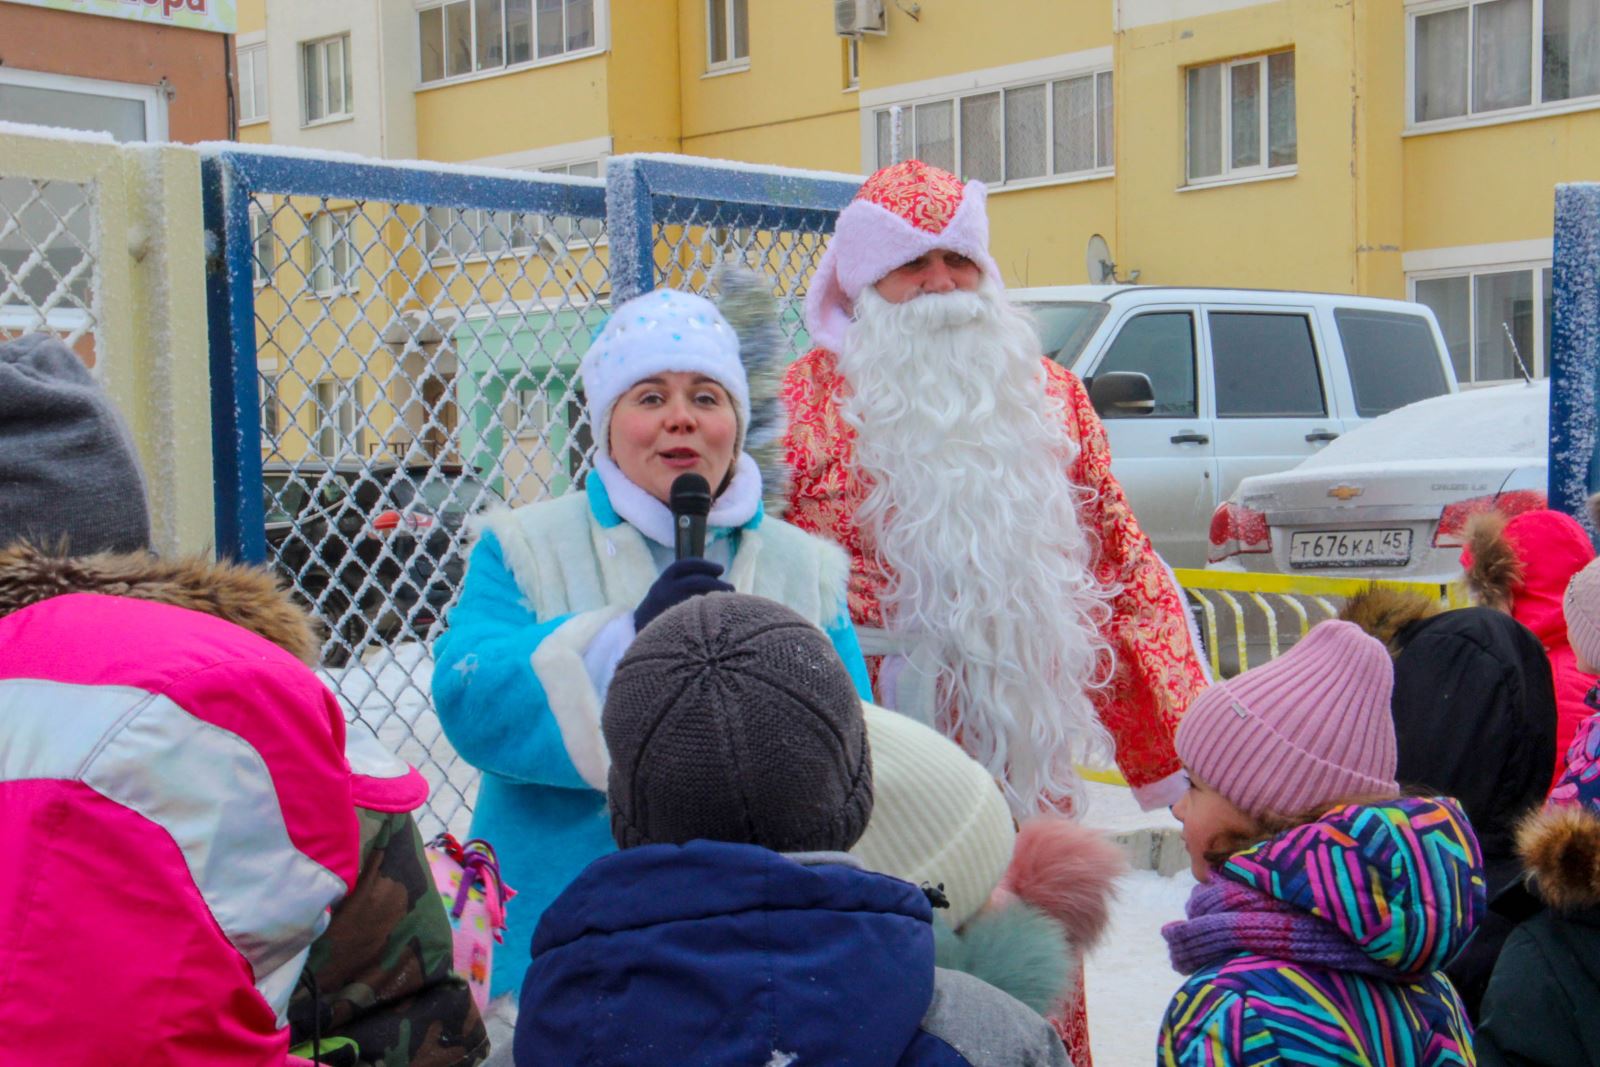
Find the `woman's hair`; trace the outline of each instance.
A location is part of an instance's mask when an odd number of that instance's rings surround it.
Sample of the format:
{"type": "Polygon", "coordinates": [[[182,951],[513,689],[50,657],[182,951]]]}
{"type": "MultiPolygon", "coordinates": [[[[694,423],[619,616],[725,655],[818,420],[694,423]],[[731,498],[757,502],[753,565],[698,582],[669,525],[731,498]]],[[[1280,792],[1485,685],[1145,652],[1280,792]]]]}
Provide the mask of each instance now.
{"type": "Polygon", "coordinates": [[[1238,854],[1298,827],[1319,821],[1331,811],[1347,806],[1365,806],[1388,803],[1406,794],[1377,793],[1356,795],[1321,803],[1292,815],[1269,812],[1254,819],[1255,826],[1249,832],[1226,832],[1220,835],[1204,853],[1205,860],[1210,868],[1218,868],[1238,854]]]}

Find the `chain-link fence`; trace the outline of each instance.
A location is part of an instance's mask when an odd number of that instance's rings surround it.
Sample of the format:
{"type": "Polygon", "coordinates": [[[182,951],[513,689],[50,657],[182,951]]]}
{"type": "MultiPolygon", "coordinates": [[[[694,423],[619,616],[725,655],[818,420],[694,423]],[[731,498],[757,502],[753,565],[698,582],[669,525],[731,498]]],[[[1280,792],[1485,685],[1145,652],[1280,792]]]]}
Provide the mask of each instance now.
{"type": "Polygon", "coordinates": [[[213,344],[222,388],[216,413],[219,548],[270,564],[326,626],[321,670],[351,716],[424,773],[433,789],[422,830],[466,830],[478,775],[449,747],[430,704],[431,648],[464,581],[469,517],[486,506],[531,504],[581,486],[593,447],[575,370],[614,299],[658,285],[704,291],[721,260],[736,257],[768,276],[780,301],[782,327],[795,354],[805,346],[799,303],[838,209],[857,182],[646,159],[614,159],[607,181],[509,172],[426,171],[409,165],[337,162],[230,149],[207,162],[208,223],[224,251],[213,280],[213,344]]]}
{"type": "Polygon", "coordinates": [[[95,213],[96,190],[94,184],[0,175],[0,339],[35,331],[53,332],[62,337],[92,364],[95,324],[94,297],[97,269],[95,213]]]}

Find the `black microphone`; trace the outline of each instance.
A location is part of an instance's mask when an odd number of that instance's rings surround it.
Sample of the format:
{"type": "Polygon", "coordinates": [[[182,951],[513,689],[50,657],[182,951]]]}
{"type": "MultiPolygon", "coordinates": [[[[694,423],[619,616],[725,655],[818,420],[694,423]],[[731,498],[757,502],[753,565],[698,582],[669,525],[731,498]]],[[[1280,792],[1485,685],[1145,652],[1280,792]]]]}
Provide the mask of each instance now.
{"type": "Polygon", "coordinates": [[[703,557],[705,548],[706,520],[712,505],[711,491],[707,480],[699,474],[690,472],[678,476],[671,485],[669,496],[669,506],[674,519],[675,535],[675,555],[678,560],[703,557]]]}

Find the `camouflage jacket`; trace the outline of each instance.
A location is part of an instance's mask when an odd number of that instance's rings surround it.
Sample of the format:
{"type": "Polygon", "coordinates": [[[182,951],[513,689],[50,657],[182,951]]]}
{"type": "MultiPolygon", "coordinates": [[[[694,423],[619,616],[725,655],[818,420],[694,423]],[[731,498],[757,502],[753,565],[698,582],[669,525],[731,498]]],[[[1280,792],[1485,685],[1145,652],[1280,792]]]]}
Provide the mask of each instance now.
{"type": "Polygon", "coordinates": [[[485,1028],[465,981],[452,971],[452,935],[446,910],[430,876],[419,831],[410,815],[359,810],[362,863],[355,890],[335,907],[329,927],[314,944],[288,1011],[295,1054],[310,1058],[314,1021],[319,1023],[320,1063],[342,1067],[469,1067],[484,1060],[490,1050],[485,1028]]]}

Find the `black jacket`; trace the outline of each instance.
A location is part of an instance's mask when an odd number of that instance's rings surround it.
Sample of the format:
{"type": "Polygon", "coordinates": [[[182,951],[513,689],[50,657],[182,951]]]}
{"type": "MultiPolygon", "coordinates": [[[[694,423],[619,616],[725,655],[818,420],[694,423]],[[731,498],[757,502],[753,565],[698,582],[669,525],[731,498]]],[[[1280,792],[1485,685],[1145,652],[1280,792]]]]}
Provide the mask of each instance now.
{"type": "Polygon", "coordinates": [[[1557,1067],[1600,1063],[1600,870],[1595,861],[1600,854],[1600,817],[1582,808],[1564,808],[1543,812],[1524,829],[1521,844],[1537,889],[1549,905],[1545,911],[1518,926],[1505,943],[1485,995],[1476,1040],[1478,1063],[1484,1067],[1557,1067]]]}
{"type": "MultiPolygon", "coordinates": [[[[1505,613],[1478,607],[1440,612],[1429,598],[1375,588],[1351,600],[1343,615],[1386,643],[1395,657],[1395,681],[1391,707],[1396,729],[1398,781],[1409,791],[1458,798],[1482,845],[1491,904],[1516,891],[1522,873],[1515,840],[1517,823],[1543,802],[1555,769],[1556,704],[1551,669],[1542,645],[1532,632],[1505,613]]],[[[1471,943],[1446,970],[1474,1020],[1498,953],[1525,910],[1498,906],[1479,928],[1471,943]]]]}

